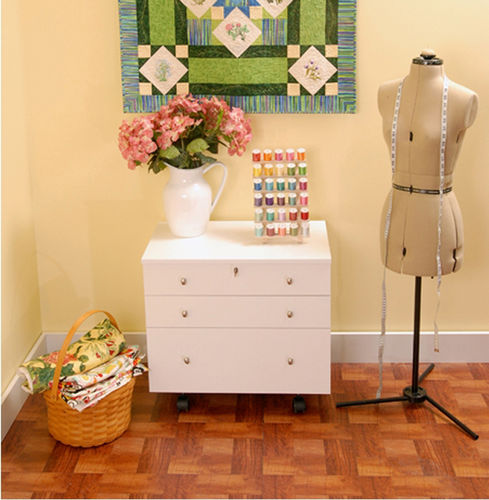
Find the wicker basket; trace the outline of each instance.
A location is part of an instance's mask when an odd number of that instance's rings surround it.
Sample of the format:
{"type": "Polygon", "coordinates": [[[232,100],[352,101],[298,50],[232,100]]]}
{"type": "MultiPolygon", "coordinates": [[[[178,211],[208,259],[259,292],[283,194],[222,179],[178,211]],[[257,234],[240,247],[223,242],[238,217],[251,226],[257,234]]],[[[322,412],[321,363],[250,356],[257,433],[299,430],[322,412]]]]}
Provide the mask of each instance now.
{"type": "Polygon", "coordinates": [[[56,439],[64,444],[76,447],[93,447],[112,441],[121,435],[129,426],[131,415],[132,394],[135,382],[133,378],[126,384],[101,400],[94,406],[80,412],[68,406],[59,395],[57,390],[63,361],[69,344],[73,336],[83,321],[93,314],[100,312],[105,313],[115,327],[119,328],[113,316],[105,311],[93,310],[82,315],[73,325],[69,331],[59,352],[53,380],[52,389],[43,393],[47,406],[49,433],[56,439]]]}

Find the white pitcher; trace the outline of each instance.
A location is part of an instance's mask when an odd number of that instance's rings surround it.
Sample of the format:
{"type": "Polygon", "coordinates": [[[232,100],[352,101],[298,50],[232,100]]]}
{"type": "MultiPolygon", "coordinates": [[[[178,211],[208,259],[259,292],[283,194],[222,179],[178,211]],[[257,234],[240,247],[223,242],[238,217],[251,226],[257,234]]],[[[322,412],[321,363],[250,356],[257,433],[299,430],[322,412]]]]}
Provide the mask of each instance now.
{"type": "Polygon", "coordinates": [[[171,231],[175,236],[184,237],[195,237],[204,233],[211,214],[220,197],[227,178],[227,167],[218,161],[209,165],[191,169],[181,169],[168,165],[170,172],[170,178],[163,190],[163,204],[167,221],[171,231]],[[203,175],[215,166],[221,166],[223,170],[223,177],[215,198],[212,201],[212,192],[210,187],[203,175]]]}

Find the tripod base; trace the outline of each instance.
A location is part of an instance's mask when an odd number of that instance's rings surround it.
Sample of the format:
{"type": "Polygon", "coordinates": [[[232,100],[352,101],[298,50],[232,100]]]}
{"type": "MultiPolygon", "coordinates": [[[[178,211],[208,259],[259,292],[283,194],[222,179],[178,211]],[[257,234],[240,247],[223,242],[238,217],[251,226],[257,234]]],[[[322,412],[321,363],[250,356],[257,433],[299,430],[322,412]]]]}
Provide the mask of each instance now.
{"type": "Polygon", "coordinates": [[[405,400],[409,401],[411,403],[420,403],[424,402],[427,398],[427,394],[425,390],[421,387],[418,386],[417,392],[416,390],[415,392],[412,386],[408,386],[403,390],[403,394],[405,398],[405,400]]]}
{"type": "MultiPolygon", "coordinates": [[[[364,405],[371,404],[376,404],[405,401],[416,404],[427,401],[440,411],[457,425],[471,437],[475,440],[477,440],[479,436],[428,395],[425,389],[421,387],[413,388],[413,386],[408,386],[403,391],[403,395],[396,397],[379,398],[338,403],[336,405],[337,408],[343,407],[364,405]]],[[[421,382],[433,369],[435,365],[431,364],[419,378],[418,382],[421,382]]]]}

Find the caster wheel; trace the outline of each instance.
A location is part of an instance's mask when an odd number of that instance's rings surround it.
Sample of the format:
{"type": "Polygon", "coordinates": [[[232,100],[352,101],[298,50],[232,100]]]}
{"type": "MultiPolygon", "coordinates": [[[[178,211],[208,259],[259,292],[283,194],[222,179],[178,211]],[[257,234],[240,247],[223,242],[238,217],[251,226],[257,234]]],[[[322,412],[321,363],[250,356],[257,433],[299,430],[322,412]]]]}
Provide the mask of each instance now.
{"type": "Polygon", "coordinates": [[[189,401],[188,396],[181,394],[183,395],[178,396],[177,402],[176,404],[178,412],[188,412],[189,408],[189,401]]]}
{"type": "Polygon", "coordinates": [[[297,414],[300,413],[305,413],[306,409],[306,405],[305,401],[303,397],[298,395],[293,398],[293,402],[292,406],[293,408],[293,412],[297,414]]]}

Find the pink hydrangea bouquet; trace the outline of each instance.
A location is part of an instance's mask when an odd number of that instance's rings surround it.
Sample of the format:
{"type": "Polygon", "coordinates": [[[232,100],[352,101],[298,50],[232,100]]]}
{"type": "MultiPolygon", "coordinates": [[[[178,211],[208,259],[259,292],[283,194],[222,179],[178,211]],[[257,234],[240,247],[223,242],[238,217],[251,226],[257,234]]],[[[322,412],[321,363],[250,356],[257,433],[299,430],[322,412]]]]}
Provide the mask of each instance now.
{"type": "Polygon", "coordinates": [[[216,159],[206,153],[217,154],[219,144],[226,147],[230,155],[237,154],[241,156],[251,138],[251,127],[249,119],[245,118],[242,110],[235,107],[231,108],[226,102],[215,97],[197,99],[191,95],[174,97],[167,105],[163,105],[158,112],[147,116],[135,118],[130,124],[124,120],[120,128],[119,139],[119,148],[130,169],[135,169],[138,165],[147,164],[151,172],[158,173],[169,165],[184,169],[198,168],[204,164],[215,162],[216,159]]]}

